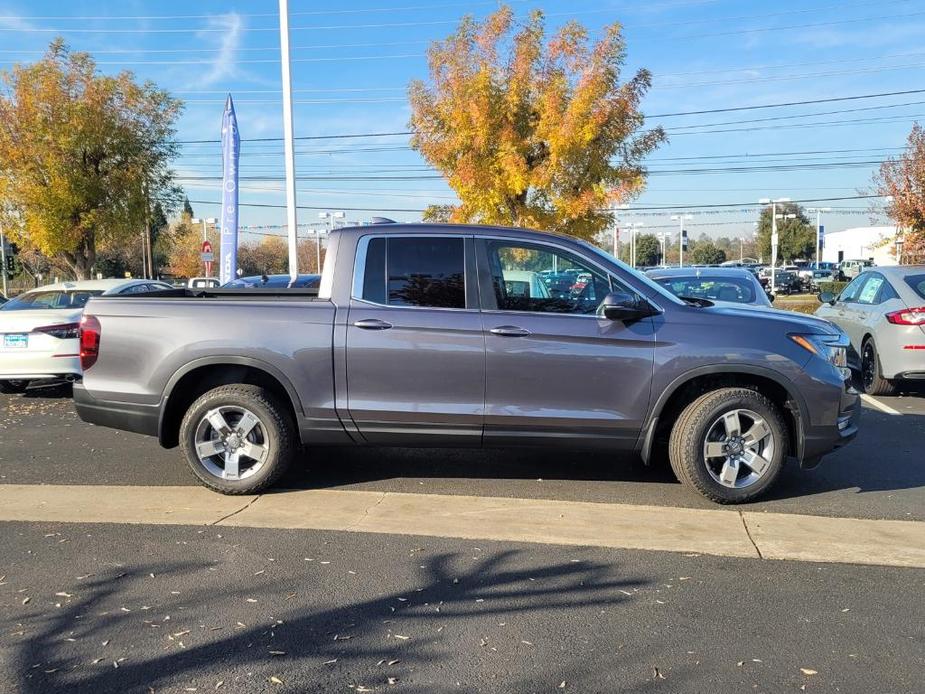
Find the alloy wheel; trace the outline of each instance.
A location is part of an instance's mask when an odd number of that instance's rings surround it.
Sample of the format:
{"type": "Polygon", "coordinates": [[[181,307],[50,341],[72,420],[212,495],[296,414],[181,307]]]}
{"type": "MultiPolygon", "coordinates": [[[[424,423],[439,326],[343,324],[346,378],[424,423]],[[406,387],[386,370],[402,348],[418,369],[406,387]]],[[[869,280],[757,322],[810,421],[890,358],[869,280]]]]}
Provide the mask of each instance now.
{"type": "Polygon", "coordinates": [[[242,480],[256,474],[265,463],[270,453],[270,444],[261,421],[250,410],[236,406],[221,406],[205,413],[197,424],[194,441],[196,454],[202,467],[214,476],[224,480],[242,480]]]}
{"type": "Polygon", "coordinates": [[[749,487],[761,479],[771,466],[775,450],[775,441],[770,427],[762,416],[750,409],[734,409],[719,416],[708,428],[703,447],[703,452],[706,469],[715,482],[726,487],[739,489],[749,487]]]}

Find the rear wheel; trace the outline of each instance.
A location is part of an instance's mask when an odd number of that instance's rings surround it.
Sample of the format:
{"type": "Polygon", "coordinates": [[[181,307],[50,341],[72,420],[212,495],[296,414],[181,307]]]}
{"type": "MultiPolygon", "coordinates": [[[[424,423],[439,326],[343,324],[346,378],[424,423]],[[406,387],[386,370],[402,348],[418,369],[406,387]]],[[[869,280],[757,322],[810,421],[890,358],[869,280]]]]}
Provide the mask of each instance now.
{"type": "Polygon", "coordinates": [[[9,394],[24,393],[28,386],[28,381],[22,380],[0,380],[0,393],[9,394]]]}
{"type": "Polygon", "coordinates": [[[893,381],[883,378],[879,357],[873,339],[868,339],[862,347],[861,374],[862,386],[865,393],[871,395],[889,396],[896,394],[897,388],[893,381]]]}
{"type": "Polygon", "coordinates": [[[694,488],[709,499],[719,503],[740,503],[754,499],[773,485],[783,468],[787,452],[787,429],[779,410],[768,398],[753,390],[742,388],[722,388],[703,395],[686,407],[672,429],[669,444],[669,460],[679,481],[694,488]]]}
{"type": "Polygon", "coordinates": [[[180,442],[192,472],[203,485],[225,494],[235,495],[256,493],[271,486],[285,473],[296,450],[295,428],[288,410],[271,392],[254,385],[236,384],[217,387],[205,393],[193,403],[183,418],[180,429],[180,442]]]}

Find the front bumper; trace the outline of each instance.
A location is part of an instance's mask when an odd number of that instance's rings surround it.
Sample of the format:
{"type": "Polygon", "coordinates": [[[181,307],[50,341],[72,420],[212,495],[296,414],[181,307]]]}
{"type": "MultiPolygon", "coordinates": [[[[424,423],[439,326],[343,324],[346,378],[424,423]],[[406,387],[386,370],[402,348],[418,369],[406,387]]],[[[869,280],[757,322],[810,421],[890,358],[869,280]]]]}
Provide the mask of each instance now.
{"type": "Polygon", "coordinates": [[[850,382],[846,380],[840,398],[837,417],[834,424],[804,426],[800,459],[801,468],[811,468],[816,466],[824,455],[852,441],[857,434],[861,408],[860,394],[850,382]]]}
{"type": "Polygon", "coordinates": [[[159,423],[159,407],[155,405],[142,405],[135,403],[116,402],[98,399],[91,395],[83,385],[76,384],[73,389],[73,399],[78,416],[87,423],[153,436],[157,436],[159,423]]]}

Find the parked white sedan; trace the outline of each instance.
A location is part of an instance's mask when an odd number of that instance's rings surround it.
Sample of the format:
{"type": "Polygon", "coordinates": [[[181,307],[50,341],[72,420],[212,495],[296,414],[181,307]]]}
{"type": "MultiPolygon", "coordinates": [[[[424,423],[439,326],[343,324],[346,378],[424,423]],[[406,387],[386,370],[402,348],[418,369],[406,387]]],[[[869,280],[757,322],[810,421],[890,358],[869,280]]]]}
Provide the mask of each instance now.
{"type": "Polygon", "coordinates": [[[0,305],[0,393],[23,392],[32,381],[64,379],[70,381],[76,380],[81,374],[79,355],[78,326],[84,307],[91,297],[102,295],[141,293],[172,288],[167,283],[151,280],[129,280],[112,279],[66,282],[43,286],[25,293],[0,305]]]}

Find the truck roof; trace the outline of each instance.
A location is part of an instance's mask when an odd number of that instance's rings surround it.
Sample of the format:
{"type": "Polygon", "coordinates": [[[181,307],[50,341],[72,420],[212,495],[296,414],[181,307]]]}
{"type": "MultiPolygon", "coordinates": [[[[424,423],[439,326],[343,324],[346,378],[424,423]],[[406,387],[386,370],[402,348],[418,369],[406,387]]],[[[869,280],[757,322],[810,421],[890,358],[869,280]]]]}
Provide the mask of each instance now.
{"type": "Polygon", "coordinates": [[[497,234],[509,237],[535,238],[539,236],[545,236],[552,240],[560,241],[564,240],[572,242],[581,241],[575,237],[555,232],[541,231],[530,229],[509,227],[498,225],[423,223],[390,223],[362,226],[342,227],[331,233],[349,233],[363,235],[370,234],[383,235],[410,235],[421,234],[432,235],[436,234],[490,236],[497,234]]]}

